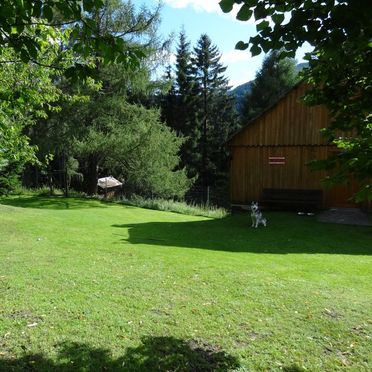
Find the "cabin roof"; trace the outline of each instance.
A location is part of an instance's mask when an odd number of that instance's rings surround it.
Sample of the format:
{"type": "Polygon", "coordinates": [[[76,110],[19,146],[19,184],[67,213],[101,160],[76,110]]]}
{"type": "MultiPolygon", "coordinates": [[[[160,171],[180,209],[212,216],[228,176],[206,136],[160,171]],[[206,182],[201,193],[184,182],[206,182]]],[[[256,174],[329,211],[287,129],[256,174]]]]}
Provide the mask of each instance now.
{"type": "Polygon", "coordinates": [[[225,145],[229,145],[231,141],[248,127],[252,125],[260,118],[275,107],[276,106],[291,92],[299,86],[303,84],[304,84],[304,80],[302,78],[300,81],[280,95],[276,102],[269,106],[259,114],[250,120],[238,130],[229,137],[225,143],[225,145]]]}
{"type": "Polygon", "coordinates": [[[122,183],[113,177],[112,176],[108,176],[108,177],[99,178],[97,182],[97,184],[100,188],[105,189],[122,186],[122,183]]]}

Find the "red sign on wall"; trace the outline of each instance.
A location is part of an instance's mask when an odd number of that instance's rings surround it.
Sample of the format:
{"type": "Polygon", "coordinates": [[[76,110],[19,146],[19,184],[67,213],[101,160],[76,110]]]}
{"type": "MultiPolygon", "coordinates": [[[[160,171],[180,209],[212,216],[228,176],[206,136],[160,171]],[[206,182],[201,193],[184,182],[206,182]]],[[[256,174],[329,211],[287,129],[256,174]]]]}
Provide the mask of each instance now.
{"type": "Polygon", "coordinates": [[[269,164],[272,165],[284,165],[286,162],[286,158],[283,156],[270,156],[269,159],[269,164]]]}

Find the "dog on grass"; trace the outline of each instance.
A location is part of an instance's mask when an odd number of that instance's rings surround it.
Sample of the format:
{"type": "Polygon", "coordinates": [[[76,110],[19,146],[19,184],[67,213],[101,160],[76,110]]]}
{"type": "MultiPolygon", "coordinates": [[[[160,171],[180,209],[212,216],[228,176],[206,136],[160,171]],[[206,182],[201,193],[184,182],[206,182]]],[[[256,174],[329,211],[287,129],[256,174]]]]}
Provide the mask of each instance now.
{"type": "Polygon", "coordinates": [[[261,224],[266,227],[267,226],[267,222],[266,218],[264,218],[260,210],[259,211],[258,203],[256,202],[252,202],[251,205],[251,215],[252,223],[251,227],[257,228],[260,224],[261,224]]]}

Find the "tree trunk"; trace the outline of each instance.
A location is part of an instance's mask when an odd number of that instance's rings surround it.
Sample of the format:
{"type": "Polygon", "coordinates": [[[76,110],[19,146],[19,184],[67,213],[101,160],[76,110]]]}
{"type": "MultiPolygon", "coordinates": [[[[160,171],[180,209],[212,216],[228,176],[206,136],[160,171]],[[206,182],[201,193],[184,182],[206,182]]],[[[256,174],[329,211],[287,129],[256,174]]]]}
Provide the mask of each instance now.
{"type": "Polygon", "coordinates": [[[93,195],[97,194],[98,169],[98,160],[96,156],[92,155],[88,158],[87,170],[86,179],[86,191],[88,195],[93,195]]]}
{"type": "Polygon", "coordinates": [[[202,145],[203,146],[202,153],[202,174],[203,196],[203,200],[206,204],[208,199],[207,192],[209,183],[207,171],[207,142],[208,144],[207,135],[208,116],[207,93],[207,77],[204,77],[203,86],[203,105],[204,117],[203,122],[202,145]]]}

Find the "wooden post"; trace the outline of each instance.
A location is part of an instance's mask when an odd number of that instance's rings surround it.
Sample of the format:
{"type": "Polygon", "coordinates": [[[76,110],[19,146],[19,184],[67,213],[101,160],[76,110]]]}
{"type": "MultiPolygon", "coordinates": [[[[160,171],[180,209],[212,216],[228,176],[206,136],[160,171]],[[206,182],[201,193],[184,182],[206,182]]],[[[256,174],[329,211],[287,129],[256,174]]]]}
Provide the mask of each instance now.
{"type": "Polygon", "coordinates": [[[63,162],[64,168],[63,166],[64,174],[64,196],[67,198],[69,196],[68,183],[68,175],[67,166],[66,157],[67,156],[63,155],[63,162]]]}

